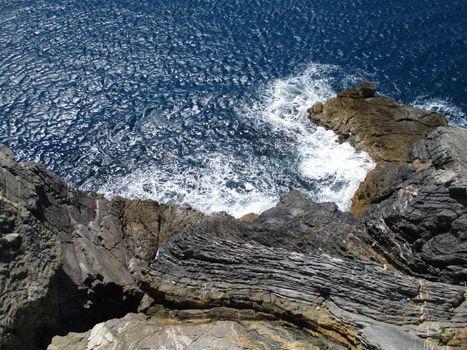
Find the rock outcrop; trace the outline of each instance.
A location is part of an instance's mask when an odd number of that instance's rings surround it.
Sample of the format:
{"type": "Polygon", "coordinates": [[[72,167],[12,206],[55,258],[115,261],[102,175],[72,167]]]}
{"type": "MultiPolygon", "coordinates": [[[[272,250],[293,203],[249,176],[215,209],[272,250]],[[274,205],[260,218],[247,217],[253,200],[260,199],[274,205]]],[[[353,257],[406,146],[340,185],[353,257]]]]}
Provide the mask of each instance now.
{"type": "Polygon", "coordinates": [[[169,238],[174,231],[204,218],[202,214],[189,208],[164,206],[152,201],[131,201],[119,198],[109,201],[102,196],[70,188],[56,176],[38,164],[32,163],[17,164],[11,151],[1,145],[0,153],[0,349],[20,349],[45,348],[53,335],[64,334],[70,330],[85,331],[98,322],[136,310],[143,294],[131,273],[153,259],[159,245],[169,238]]]}
{"type": "Polygon", "coordinates": [[[48,350],[168,348],[173,349],[436,349],[462,349],[467,341],[466,262],[467,222],[467,131],[443,126],[447,123],[441,115],[400,105],[384,97],[375,96],[376,86],[366,83],[356,89],[347,89],[335,99],[313,106],[310,111],[312,119],[334,129],[358,148],[367,150],[379,163],[360,188],[355,200],[361,204],[361,218],[342,212],[332,203],[314,203],[297,192],[286,193],[274,209],[238,220],[224,213],[206,216],[186,206],[167,206],[152,202],[117,198],[109,200],[97,194],[73,189],[35,162],[18,164],[8,149],[0,147],[0,348],[5,349],[26,349],[45,348],[55,334],[48,350]]]}
{"type": "Polygon", "coordinates": [[[377,240],[381,252],[397,267],[417,276],[454,283],[464,283],[467,279],[467,130],[451,128],[439,128],[418,144],[410,152],[408,163],[378,176],[380,179],[384,179],[383,191],[386,195],[371,206],[365,214],[365,221],[369,234],[377,240]]]}
{"type": "MultiPolygon", "coordinates": [[[[288,323],[273,319],[269,315],[259,314],[249,310],[212,309],[208,310],[186,310],[158,315],[147,316],[142,314],[129,314],[121,319],[114,319],[97,325],[91,330],[85,333],[71,333],[66,337],[55,337],[48,350],[78,350],[90,348],[97,348],[101,350],[122,349],[214,349],[218,350],[267,349],[316,350],[323,348],[333,349],[325,340],[318,339],[288,323]],[[218,319],[221,313],[223,318],[229,315],[229,319],[218,319]]],[[[337,350],[343,347],[333,347],[337,350]]]]}
{"type": "MultiPolygon", "coordinates": [[[[293,200],[284,200],[273,210],[263,213],[254,223],[214,222],[192,226],[187,230],[176,235],[160,248],[158,256],[143,273],[147,289],[160,299],[172,304],[203,308],[215,306],[227,306],[241,309],[246,308],[271,314],[323,335],[348,348],[370,347],[385,341],[382,330],[387,326],[393,332],[394,338],[393,348],[404,349],[402,341],[406,338],[415,343],[416,336],[435,337],[441,328],[453,336],[462,332],[467,325],[465,315],[465,287],[427,281],[386,268],[382,263],[371,261],[366,250],[371,248],[363,239],[350,251],[335,248],[336,237],[340,235],[344,246],[354,246],[351,235],[343,231],[335,232],[335,236],[321,233],[328,230],[341,218],[323,204],[323,208],[307,211],[296,207],[293,203],[302,201],[295,193],[293,200]],[[297,227],[301,228],[302,243],[295,248],[288,246],[295,238],[297,227]],[[316,213],[320,213],[319,220],[308,220],[316,213]],[[276,239],[275,232],[281,232],[280,239],[276,239]]],[[[357,222],[351,231],[357,239],[361,233],[361,228],[357,222]]]]}
{"type": "Polygon", "coordinates": [[[386,195],[384,191],[387,186],[386,174],[396,171],[399,164],[407,162],[408,153],[417,142],[424,139],[437,127],[449,125],[447,120],[442,114],[399,104],[384,96],[376,95],[377,86],[369,82],[363,82],[359,87],[346,89],[334,98],[322,103],[317,103],[308,110],[309,118],[312,122],[332,130],[338,134],[341,142],[347,140],[358,150],[366,151],[377,162],[377,166],[368,175],[366,181],[362,184],[353,197],[351,211],[355,215],[360,216],[367,210],[370,205],[386,195]]]}
{"type": "Polygon", "coordinates": [[[364,220],[369,234],[379,242],[375,247],[394,265],[413,274],[448,282],[460,283],[467,280],[467,241],[465,235],[467,231],[467,189],[466,185],[467,179],[467,130],[446,127],[447,121],[442,115],[399,104],[385,97],[375,95],[376,85],[366,82],[355,89],[346,89],[335,98],[309,110],[310,119],[334,130],[341,135],[348,133],[350,142],[358,148],[366,150],[378,163],[376,168],[370,172],[354,196],[352,212],[362,215],[366,211],[364,220]]]}
{"type": "Polygon", "coordinates": [[[344,140],[348,140],[357,150],[365,150],[375,161],[396,162],[405,162],[409,151],[416,142],[423,139],[438,126],[447,126],[448,122],[442,114],[399,104],[387,97],[375,95],[377,88],[375,84],[365,82],[356,88],[347,88],[336,97],[323,103],[319,103],[309,109],[309,117],[311,121],[334,131],[344,140]]]}

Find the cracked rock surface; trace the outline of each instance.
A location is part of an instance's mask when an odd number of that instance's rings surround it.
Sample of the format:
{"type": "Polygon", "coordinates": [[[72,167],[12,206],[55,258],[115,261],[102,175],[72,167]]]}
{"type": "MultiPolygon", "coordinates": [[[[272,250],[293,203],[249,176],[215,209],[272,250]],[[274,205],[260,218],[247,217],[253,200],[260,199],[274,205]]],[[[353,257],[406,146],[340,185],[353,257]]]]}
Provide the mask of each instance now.
{"type": "Polygon", "coordinates": [[[143,294],[131,273],[153,258],[159,245],[170,237],[173,231],[204,218],[202,214],[189,208],[164,206],[152,201],[131,201],[120,198],[109,201],[97,194],[79,191],[69,187],[55,175],[36,163],[17,164],[10,150],[0,144],[0,349],[21,349],[44,348],[54,334],[63,334],[71,330],[87,330],[97,322],[113,317],[123,316],[128,312],[136,309],[143,294]]]}
{"type": "Polygon", "coordinates": [[[355,89],[347,89],[335,99],[312,107],[313,118],[333,116],[328,125],[361,149],[367,149],[380,164],[368,176],[356,196],[366,210],[360,218],[342,212],[332,203],[315,203],[293,191],[284,195],[275,207],[261,214],[238,220],[224,213],[206,216],[186,206],[168,206],[147,200],[107,199],[97,194],[73,189],[37,163],[16,163],[12,152],[0,145],[0,349],[95,349],[345,349],[464,349],[467,342],[466,264],[467,218],[467,131],[444,126],[446,121],[441,115],[399,105],[385,97],[375,96],[376,87],[368,82],[355,89]],[[395,123],[413,135],[393,148],[402,133],[391,133],[395,123]],[[370,138],[354,131],[355,126],[368,126],[370,138]],[[368,115],[359,118],[360,110],[368,115]]]}

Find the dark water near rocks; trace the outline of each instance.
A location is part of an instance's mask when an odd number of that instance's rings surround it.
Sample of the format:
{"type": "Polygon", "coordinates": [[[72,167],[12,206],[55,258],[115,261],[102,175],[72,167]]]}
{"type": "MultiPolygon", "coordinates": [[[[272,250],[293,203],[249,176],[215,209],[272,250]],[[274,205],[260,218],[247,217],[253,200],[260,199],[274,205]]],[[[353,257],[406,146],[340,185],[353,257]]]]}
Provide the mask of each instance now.
{"type": "Polygon", "coordinates": [[[404,102],[443,111],[455,125],[467,126],[467,4],[466,0],[438,1],[302,1],[298,0],[262,1],[102,1],[0,1],[0,141],[13,148],[22,160],[33,159],[41,162],[69,181],[86,189],[135,197],[149,197],[165,201],[188,202],[206,211],[225,210],[237,215],[250,211],[260,211],[272,205],[281,193],[296,187],[316,200],[334,200],[344,209],[352,193],[372,164],[366,154],[357,154],[347,145],[336,145],[332,133],[317,129],[306,122],[305,110],[315,102],[329,97],[344,86],[367,78],[380,83],[381,92],[404,102]]]}

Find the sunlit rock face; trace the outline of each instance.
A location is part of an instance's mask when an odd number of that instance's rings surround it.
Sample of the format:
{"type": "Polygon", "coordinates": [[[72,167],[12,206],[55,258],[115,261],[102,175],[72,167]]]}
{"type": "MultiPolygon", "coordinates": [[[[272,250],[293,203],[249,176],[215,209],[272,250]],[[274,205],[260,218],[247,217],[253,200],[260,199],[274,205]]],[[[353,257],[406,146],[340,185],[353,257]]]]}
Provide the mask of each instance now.
{"type": "MultiPolygon", "coordinates": [[[[1,305],[0,342],[2,349],[35,348],[112,349],[116,346],[175,346],[183,349],[227,346],[251,349],[303,348],[348,349],[455,348],[461,348],[465,342],[466,316],[465,285],[466,173],[467,130],[439,126],[410,148],[405,162],[379,162],[378,167],[362,186],[374,181],[377,189],[361,219],[340,210],[335,203],[315,203],[296,190],[283,195],[275,206],[258,215],[251,215],[239,220],[224,212],[206,215],[188,206],[166,205],[149,200],[109,199],[95,193],[76,190],[37,163],[17,163],[11,151],[2,146],[0,150],[1,260],[1,305]]],[[[313,109],[317,113],[325,113],[326,103],[313,109]]]]}

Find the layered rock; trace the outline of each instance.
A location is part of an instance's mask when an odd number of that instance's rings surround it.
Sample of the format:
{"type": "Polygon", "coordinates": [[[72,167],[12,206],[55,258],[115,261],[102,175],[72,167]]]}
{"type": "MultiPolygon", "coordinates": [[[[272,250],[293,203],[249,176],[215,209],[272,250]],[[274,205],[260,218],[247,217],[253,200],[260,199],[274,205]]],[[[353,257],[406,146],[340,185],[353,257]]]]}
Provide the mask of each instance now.
{"type": "Polygon", "coordinates": [[[0,147],[0,345],[1,349],[44,348],[54,334],[62,335],[71,330],[80,332],[54,338],[48,349],[137,349],[141,348],[220,349],[433,349],[462,348],[467,340],[466,265],[467,199],[466,178],[467,131],[446,127],[444,116],[397,104],[385,97],[375,96],[376,86],[366,83],[356,89],[347,89],[336,98],[311,109],[312,119],[334,129],[358,148],[367,150],[379,163],[360,188],[355,200],[365,213],[361,219],[339,211],[335,204],[311,202],[295,191],[284,195],[278,205],[258,216],[252,215],[237,220],[224,213],[206,216],[186,206],[165,206],[152,201],[108,200],[97,194],[75,190],[36,163],[17,164],[8,148],[0,147]]]}
{"type": "Polygon", "coordinates": [[[151,201],[130,201],[120,198],[110,201],[97,194],[79,191],[69,187],[57,177],[36,163],[17,164],[11,151],[1,145],[0,152],[0,312],[0,348],[5,349],[21,349],[44,348],[54,334],[63,334],[71,330],[87,330],[97,322],[113,317],[122,316],[128,312],[136,310],[143,293],[131,273],[152,259],[161,243],[169,238],[173,231],[184,227],[191,222],[203,219],[204,215],[189,208],[163,206],[151,201]]]}
{"type": "Polygon", "coordinates": [[[377,167],[369,173],[353,198],[353,212],[360,215],[366,211],[364,220],[369,234],[379,242],[373,246],[394,265],[412,274],[436,280],[459,283],[467,280],[467,209],[467,167],[465,155],[467,151],[467,130],[440,126],[448,123],[442,115],[398,104],[388,98],[374,95],[376,88],[375,84],[364,83],[355,89],[348,89],[320,106],[310,108],[310,119],[331,128],[341,135],[348,133],[350,142],[358,148],[366,150],[378,163],[377,167]]]}
{"type": "Polygon", "coordinates": [[[365,221],[369,234],[377,240],[381,252],[399,268],[407,270],[413,274],[447,282],[462,283],[467,280],[467,161],[465,156],[467,152],[467,129],[439,128],[418,144],[410,152],[408,164],[399,166],[396,170],[379,176],[385,178],[384,191],[387,195],[369,208],[365,216],[365,221]]]}
{"type": "MultiPolygon", "coordinates": [[[[228,216],[217,216],[209,221],[195,224],[175,235],[162,246],[148,267],[133,275],[141,282],[141,288],[157,302],[182,310],[169,323],[175,327],[170,328],[158,317],[129,316],[125,319],[106,322],[83,334],[72,334],[64,338],[56,337],[49,348],[84,349],[97,342],[103,346],[99,349],[115,348],[138,349],[145,340],[145,346],[155,349],[170,331],[177,336],[166,344],[177,341],[180,349],[205,349],[209,343],[214,348],[223,348],[213,337],[212,330],[228,327],[231,331],[221,334],[222,339],[233,348],[256,349],[299,348],[346,349],[443,349],[435,344],[440,341],[454,347],[463,345],[467,323],[466,288],[409,276],[387,267],[381,257],[371,250],[374,241],[365,232],[363,224],[346,213],[339,212],[333,204],[318,204],[307,201],[297,191],[284,196],[276,207],[262,214],[253,222],[242,222],[228,216]],[[276,342],[258,336],[256,327],[270,329],[276,342]],[[244,325],[250,326],[256,324],[254,332],[244,333],[244,325]],[[286,332],[276,320],[291,324],[286,332]],[[232,342],[231,334],[238,334],[237,342],[232,342]]],[[[150,306],[145,313],[152,315],[150,306]]]]}
{"type": "MultiPolygon", "coordinates": [[[[146,290],[168,303],[190,307],[226,306],[243,309],[248,308],[271,314],[299,325],[317,334],[321,334],[348,348],[376,347],[385,342],[389,344],[382,330],[386,327],[394,333],[393,345],[382,347],[400,349],[413,343],[423,348],[426,344],[415,336],[434,337],[443,329],[451,335],[461,334],[467,323],[465,315],[465,287],[427,281],[400,273],[368,259],[364,240],[350,253],[345,250],[334,249],[333,243],[339,234],[321,236],[321,229],[337,221],[333,212],[325,209],[307,212],[296,208],[292,202],[283,201],[277,208],[260,216],[254,223],[214,222],[196,225],[178,234],[160,248],[157,258],[142,272],[146,290]],[[292,249],[282,242],[293,242],[297,226],[302,226],[302,232],[308,232],[310,244],[303,244],[292,249]],[[318,224],[305,219],[317,212],[321,215],[318,224]],[[270,221],[281,235],[280,240],[276,239],[273,226],[265,228],[264,223],[270,221]],[[282,212],[282,216],[273,215],[274,210],[282,212]]],[[[342,243],[352,245],[349,235],[343,230],[342,243]]],[[[358,237],[362,228],[356,223],[352,232],[358,237]]]]}
{"type": "MultiPolygon", "coordinates": [[[[233,310],[229,320],[218,318],[216,309],[208,310],[188,310],[164,315],[148,316],[141,314],[128,314],[124,318],[111,320],[97,325],[91,330],[85,333],[71,333],[66,337],[55,337],[48,350],[78,350],[90,348],[97,348],[101,350],[120,349],[130,350],[135,349],[214,349],[218,350],[265,349],[315,350],[322,348],[333,349],[332,345],[313,337],[307,332],[297,329],[294,325],[272,319],[267,315],[258,314],[250,310],[233,310]]],[[[221,313],[225,315],[229,310],[222,310],[221,313]]],[[[337,350],[342,348],[333,347],[337,350]]]]}

